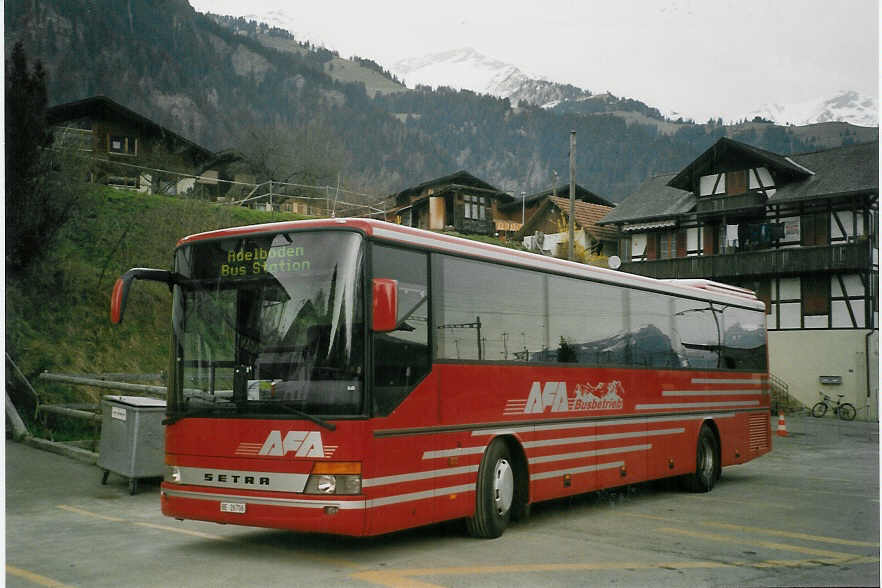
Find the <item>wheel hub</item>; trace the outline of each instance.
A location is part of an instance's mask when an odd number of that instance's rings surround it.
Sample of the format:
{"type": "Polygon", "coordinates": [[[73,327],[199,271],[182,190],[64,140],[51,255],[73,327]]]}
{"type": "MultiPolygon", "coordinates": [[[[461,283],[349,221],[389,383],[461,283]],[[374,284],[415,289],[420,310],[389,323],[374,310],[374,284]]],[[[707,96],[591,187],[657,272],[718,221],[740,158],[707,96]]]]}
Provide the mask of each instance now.
{"type": "Polygon", "coordinates": [[[502,516],[509,510],[513,501],[514,487],[514,475],[510,463],[505,459],[498,460],[494,469],[493,492],[494,505],[497,515],[502,516]]]}

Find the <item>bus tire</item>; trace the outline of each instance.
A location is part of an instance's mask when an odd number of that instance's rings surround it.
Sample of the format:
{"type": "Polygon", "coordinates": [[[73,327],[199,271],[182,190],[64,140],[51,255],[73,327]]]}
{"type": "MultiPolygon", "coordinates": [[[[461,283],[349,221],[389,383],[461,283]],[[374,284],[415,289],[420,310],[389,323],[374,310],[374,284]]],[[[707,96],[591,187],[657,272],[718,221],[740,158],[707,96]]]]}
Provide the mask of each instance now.
{"type": "Polygon", "coordinates": [[[501,536],[508,524],[511,516],[515,485],[515,474],[509,449],[504,441],[497,439],[492,442],[485,453],[478,471],[476,491],[476,503],[474,516],[466,519],[466,529],[471,536],[481,538],[495,538],[501,536]]]}
{"type": "Polygon", "coordinates": [[[811,412],[812,416],[818,418],[823,417],[826,413],[828,408],[825,402],[817,402],[812,408],[811,412]]]}
{"type": "Polygon", "coordinates": [[[719,454],[719,445],[715,434],[708,425],[703,425],[699,432],[696,451],[696,471],[692,474],[687,475],[684,479],[686,487],[689,491],[700,493],[710,492],[719,476],[721,468],[719,454]]]}
{"type": "Polygon", "coordinates": [[[848,403],[842,403],[839,407],[839,416],[841,420],[851,421],[855,419],[856,415],[856,409],[852,404],[848,403]]]}

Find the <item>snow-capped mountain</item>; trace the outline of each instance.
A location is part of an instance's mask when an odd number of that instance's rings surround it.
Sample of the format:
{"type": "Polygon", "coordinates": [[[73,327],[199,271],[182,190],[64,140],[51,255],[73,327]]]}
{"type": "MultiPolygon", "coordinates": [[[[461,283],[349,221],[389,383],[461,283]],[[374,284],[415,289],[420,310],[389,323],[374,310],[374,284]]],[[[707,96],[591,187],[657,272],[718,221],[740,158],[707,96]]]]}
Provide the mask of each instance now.
{"type": "Polygon", "coordinates": [[[462,48],[413,58],[405,59],[392,64],[390,70],[401,79],[402,77],[410,88],[418,85],[439,86],[446,86],[457,89],[466,89],[481,93],[507,97],[511,92],[530,78],[514,66],[481,54],[471,48],[462,48]]]}
{"type": "Polygon", "coordinates": [[[743,117],[752,120],[756,115],[779,124],[792,124],[797,126],[834,121],[846,122],[860,126],[879,126],[879,106],[877,98],[864,95],[856,91],[842,91],[831,97],[811,100],[787,105],[775,104],[767,104],[743,117]]]}
{"type": "Polygon", "coordinates": [[[535,105],[547,105],[564,100],[571,100],[588,97],[591,93],[570,85],[554,83],[542,77],[525,73],[515,66],[484,55],[472,48],[462,48],[415,58],[404,59],[393,64],[390,69],[399,79],[403,79],[408,87],[423,85],[435,87],[445,86],[457,89],[466,89],[481,94],[487,94],[510,99],[513,104],[523,100],[535,105]]]}
{"type": "Polygon", "coordinates": [[[242,16],[245,20],[251,20],[281,29],[286,30],[294,37],[296,41],[303,43],[310,43],[315,46],[333,49],[324,40],[308,30],[303,30],[298,27],[300,23],[287,12],[282,9],[277,9],[257,14],[247,14],[242,16]]]}
{"type": "MultiPolygon", "coordinates": [[[[618,98],[609,94],[592,95],[590,91],[572,85],[553,82],[542,76],[526,73],[516,66],[482,54],[472,48],[461,48],[414,58],[404,59],[386,67],[410,88],[420,85],[435,87],[443,86],[506,98],[515,106],[522,100],[534,105],[565,112],[595,113],[625,110],[639,112],[657,120],[699,119],[691,115],[665,105],[648,106],[637,99],[618,98]]],[[[728,116],[735,113],[720,112],[720,116],[730,122],[758,117],[780,124],[805,125],[825,122],[840,121],[867,127],[879,127],[879,107],[878,98],[853,91],[842,91],[831,97],[818,98],[791,104],[766,104],[742,116],[728,116]]],[[[281,8],[258,14],[250,14],[244,17],[288,30],[299,41],[333,49],[319,37],[301,28],[304,24],[281,8]]]]}

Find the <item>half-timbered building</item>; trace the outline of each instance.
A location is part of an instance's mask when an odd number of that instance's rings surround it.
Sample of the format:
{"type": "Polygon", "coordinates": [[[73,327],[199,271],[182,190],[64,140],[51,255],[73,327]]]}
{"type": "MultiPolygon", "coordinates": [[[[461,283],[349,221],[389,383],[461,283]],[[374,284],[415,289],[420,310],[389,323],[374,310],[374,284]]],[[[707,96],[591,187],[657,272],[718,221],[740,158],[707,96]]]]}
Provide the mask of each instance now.
{"type": "Polygon", "coordinates": [[[750,288],[766,303],[771,372],[787,387],[790,395],[810,406],[824,393],[836,398],[841,394],[860,409],[863,417],[877,418],[878,366],[878,143],[857,144],[811,153],[786,156],[759,149],[724,137],[679,172],[651,177],[600,222],[620,229],[619,253],[623,271],[660,278],[705,278],[750,288]]]}

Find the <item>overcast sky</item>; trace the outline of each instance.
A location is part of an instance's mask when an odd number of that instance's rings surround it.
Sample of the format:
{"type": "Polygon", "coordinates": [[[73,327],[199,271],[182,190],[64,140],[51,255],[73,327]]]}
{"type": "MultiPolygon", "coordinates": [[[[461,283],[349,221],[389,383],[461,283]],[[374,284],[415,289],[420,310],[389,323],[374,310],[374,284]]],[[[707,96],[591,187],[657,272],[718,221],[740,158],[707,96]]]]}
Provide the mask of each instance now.
{"type": "Polygon", "coordinates": [[[388,66],[401,59],[469,46],[486,55],[517,66],[526,73],[582,87],[596,93],[608,91],[704,121],[711,116],[729,117],[747,113],[767,103],[789,104],[829,97],[841,90],[856,90],[871,97],[879,97],[879,0],[544,0],[540,2],[481,0],[450,0],[428,3],[400,0],[290,2],[283,0],[189,0],[195,10],[240,16],[267,14],[278,9],[296,22],[293,33],[317,40],[346,57],[356,54],[388,66]]]}

